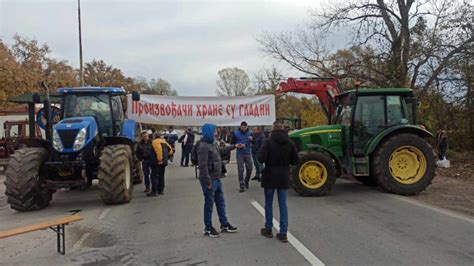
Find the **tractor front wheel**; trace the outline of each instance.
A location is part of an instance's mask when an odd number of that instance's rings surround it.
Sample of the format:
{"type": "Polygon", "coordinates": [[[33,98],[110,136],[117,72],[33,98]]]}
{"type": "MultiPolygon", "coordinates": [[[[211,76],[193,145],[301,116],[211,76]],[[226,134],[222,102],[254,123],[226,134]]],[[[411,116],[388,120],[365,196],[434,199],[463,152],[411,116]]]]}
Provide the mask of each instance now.
{"type": "Polygon", "coordinates": [[[52,198],[53,191],[41,186],[39,182],[39,174],[41,166],[48,156],[46,149],[42,148],[24,148],[17,150],[11,156],[5,173],[6,177],[6,181],[5,181],[7,201],[10,205],[12,209],[19,211],[29,211],[42,209],[48,206],[52,198]]]}
{"type": "Polygon", "coordinates": [[[426,189],[427,186],[430,185],[435,175],[435,161],[433,152],[426,140],[416,135],[410,134],[400,134],[391,137],[382,143],[375,152],[372,157],[372,174],[376,179],[378,184],[385,190],[392,193],[403,195],[415,195],[426,189]]]}
{"type": "Polygon", "coordinates": [[[98,175],[100,195],[104,203],[109,204],[116,204],[127,203],[132,199],[133,183],[133,159],[130,147],[127,145],[117,144],[119,145],[112,145],[104,147],[101,154],[98,175]]]}
{"type": "Polygon", "coordinates": [[[291,178],[292,178],[291,183],[294,190],[299,194],[303,196],[325,196],[331,191],[335,184],[336,180],[335,172],[336,172],[334,164],[332,160],[328,155],[318,152],[306,152],[300,154],[299,165],[292,167],[291,178]]]}

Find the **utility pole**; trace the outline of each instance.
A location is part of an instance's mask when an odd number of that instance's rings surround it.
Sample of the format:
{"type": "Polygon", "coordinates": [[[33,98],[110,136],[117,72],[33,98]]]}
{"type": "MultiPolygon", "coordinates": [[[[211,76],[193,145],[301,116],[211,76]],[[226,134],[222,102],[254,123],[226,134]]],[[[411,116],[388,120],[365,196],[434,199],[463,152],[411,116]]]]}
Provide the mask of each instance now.
{"type": "Polygon", "coordinates": [[[84,76],[83,61],[82,45],[82,41],[81,22],[81,17],[80,4],[80,0],[78,0],[78,18],[79,36],[79,48],[80,66],[80,82],[81,86],[84,86],[84,76]]]}

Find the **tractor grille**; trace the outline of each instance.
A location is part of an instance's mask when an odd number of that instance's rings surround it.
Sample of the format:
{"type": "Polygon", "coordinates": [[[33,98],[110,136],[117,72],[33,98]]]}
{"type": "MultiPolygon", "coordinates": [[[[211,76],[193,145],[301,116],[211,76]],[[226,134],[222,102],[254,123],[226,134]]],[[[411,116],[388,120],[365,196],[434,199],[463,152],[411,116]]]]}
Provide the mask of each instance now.
{"type": "Polygon", "coordinates": [[[72,130],[59,130],[58,133],[62,141],[64,148],[67,149],[72,148],[78,132],[80,130],[74,129],[72,130]]]}

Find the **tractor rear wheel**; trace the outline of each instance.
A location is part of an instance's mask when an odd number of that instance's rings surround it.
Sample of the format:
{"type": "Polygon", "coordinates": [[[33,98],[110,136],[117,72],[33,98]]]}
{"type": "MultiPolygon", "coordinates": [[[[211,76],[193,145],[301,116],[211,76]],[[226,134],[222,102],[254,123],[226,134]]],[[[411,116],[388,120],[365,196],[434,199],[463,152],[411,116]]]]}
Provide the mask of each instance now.
{"type": "Polygon", "coordinates": [[[410,134],[400,134],[391,137],[382,143],[375,152],[372,157],[372,175],[376,178],[379,185],[385,190],[392,193],[403,195],[415,195],[426,189],[427,186],[430,185],[435,175],[435,161],[433,152],[431,147],[426,140],[416,135],[410,134]]]}
{"type": "Polygon", "coordinates": [[[332,160],[328,155],[318,152],[304,152],[306,153],[300,153],[299,165],[292,167],[291,175],[291,179],[292,188],[299,194],[303,196],[325,196],[331,191],[335,184],[336,180],[335,172],[336,172],[334,164],[332,160]]]}
{"type": "Polygon", "coordinates": [[[370,186],[377,186],[377,181],[375,177],[371,176],[354,176],[355,179],[359,182],[365,185],[370,186]]]}
{"type": "Polygon", "coordinates": [[[11,156],[5,173],[6,177],[6,181],[5,181],[7,201],[10,205],[12,209],[19,211],[29,211],[42,209],[48,206],[52,198],[53,191],[42,187],[39,183],[39,174],[41,166],[48,156],[46,149],[40,148],[24,148],[17,150],[11,156]]]}
{"type": "Polygon", "coordinates": [[[130,201],[132,197],[133,187],[133,159],[131,150],[128,145],[119,144],[117,145],[112,145],[104,147],[101,153],[98,175],[100,195],[104,203],[109,204],[117,204],[126,203],[130,201]]]}

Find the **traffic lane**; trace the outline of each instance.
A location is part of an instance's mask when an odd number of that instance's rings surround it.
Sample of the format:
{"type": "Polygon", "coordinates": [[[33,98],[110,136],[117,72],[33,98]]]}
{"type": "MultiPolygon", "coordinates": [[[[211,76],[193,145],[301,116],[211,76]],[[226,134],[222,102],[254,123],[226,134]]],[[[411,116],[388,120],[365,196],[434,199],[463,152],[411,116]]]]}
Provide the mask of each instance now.
{"type": "MultiPolygon", "coordinates": [[[[290,189],[288,197],[288,204],[290,220],[289,231],[305,245],[326,264],[347,265],[393,265],[397,264],[408,265],[423,265],[427,264],[442,265],[472,265],[474,261],[474,228],[472,223],[465,220],[456,218],[410,202],[405,200],[399,200],[397,196],[381,192],[377,189],[372,189],[353,182],[339,181],[331,195],[327,197],[312,198],[300,197],[290,189]]],[[[260,203],[264,202],[263,197],[257,197],[260,203]]],[[[273,213],[278,220],[279,211],[273,213]]],[[[275,202],[274,208],[278,209],[275,202]]]]}
{"type": "MultiPolygon", "coordinates": [[[[220,238],[214,239],[203,236],[203,198],[202,191],[191,167],[183,168],[174,165],[167,168],[165,194],[154,198],[147,198],[142,191],[144,186],[135,186],[135,194],[132,202],[110,212],[102,223],[103,226],[109,224],[102,233],[114,236],[116,240],[113,246],[96,247],[89,247],[102,239],[92,234],[78,251],[71,255],[76,263],[117,263],[148,264],[152,263],[185,265],[198,263],[209,264],[257,265],[265,264],[300,265],[308,264],[304,258],[290,245],[281,243],[275,239],[266,239],[259,235],[260,225],[263,217],[250,205],[247,197],[231,187],[235,186],[235,179],[223,178],[228,217],[233,224],[240,229],[236,234],[222,234],[220,238]]],[[[220,226],[214,209],[213,223],[216,228],[220,226]]]]}

